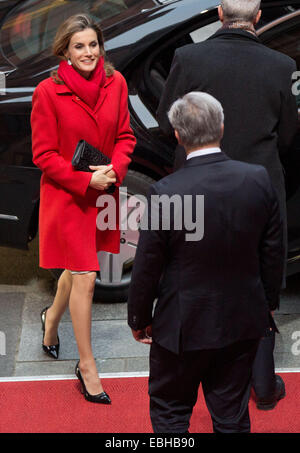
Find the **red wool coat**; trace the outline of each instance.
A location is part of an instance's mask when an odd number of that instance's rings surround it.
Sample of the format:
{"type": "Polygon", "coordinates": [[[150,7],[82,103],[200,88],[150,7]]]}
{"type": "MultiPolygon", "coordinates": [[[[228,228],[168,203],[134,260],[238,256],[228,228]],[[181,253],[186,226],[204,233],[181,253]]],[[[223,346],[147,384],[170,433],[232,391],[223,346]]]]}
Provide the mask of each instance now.
{"type": "MultiPolygon", "coordinates": [[[[96,221],[99,210],[96,205],[97,198],[105,193],[88,187],[93,173],[74,171],[71,161],[76,145],[80,139],[84,139],[110,157],[117,176],[117,182],[119,186],[125,176],[136,141],[130,126],[128,107],[128,93],[125,78],[116,70],[107,80],[101,91],[96,107],[92,110],[64,85],[56,84],[50,77],[38,85],[33,95],[31,120],[32,132],[33,161],[42,171],[40,198],[39,229],[40,257],[40,266],[44,268],[61,268],[75,271],[86,270],[99,270],[97,251],[119,253],[120,241],[120,229],[100,231],[96,226],[96,221]]],[[[114,194],[118,214],[119,188],[114,194]]]]}

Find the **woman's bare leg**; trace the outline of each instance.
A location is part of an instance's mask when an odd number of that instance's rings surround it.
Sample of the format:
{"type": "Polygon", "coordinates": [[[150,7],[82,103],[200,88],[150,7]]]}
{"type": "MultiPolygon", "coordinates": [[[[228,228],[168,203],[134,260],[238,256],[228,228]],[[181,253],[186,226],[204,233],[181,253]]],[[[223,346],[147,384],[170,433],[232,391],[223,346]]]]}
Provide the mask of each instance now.
{"type": "Polygon", "coordinates": [[[61,319],[68,305],[72,286],[72,275],[68,270],[64,270],[59,279],[58,282],[56,294],[52,305],[47,309],[46,316],[45,334],[43,343],[47,346],[53,345],[57,343],[57,336],[58,326],[61,319]]]}
{"type": "Polygon", "coordinates": [[[73,325],[74,332],[78,348],[80,362],[79,367],[87,390],[91,395],[95,395],[104,392],[98,374],[95,360],[93,355],[91,341],[92,302],[93,298],[96,275],[96,272],[90,272],[86,274],[76,274],[72,276],[73,282],[70,297],[69,307],[73,325]]]}

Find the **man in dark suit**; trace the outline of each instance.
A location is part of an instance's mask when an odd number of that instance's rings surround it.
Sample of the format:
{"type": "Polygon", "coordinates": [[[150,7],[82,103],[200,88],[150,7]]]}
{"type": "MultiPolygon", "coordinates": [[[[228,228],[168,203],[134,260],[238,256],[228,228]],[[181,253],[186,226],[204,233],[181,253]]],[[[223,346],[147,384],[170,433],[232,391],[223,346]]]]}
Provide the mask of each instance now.
{"type": "MultiPolygon", "coordinates": [[[[157,113],[160,127],[167,135],[172,136],[173,132],[167,116],[167,112],[171,104],[179,97],[191,91],[201,91],[209,93],[219,100],[224,108],[225,120],[225,131],[222,143],[222,149],[231,159],[263,165],[267,170],[278,197],[284,226],[284,234],[285,254],[287,250],[286,198],[284,175],[280,158],[287,154],[297,129],[297,110],[296,99],[292,92],[292,75],[296,70],[296,62],[290,58],[261,44],[255,32],[255,26],[259,21],[261,14],[259,0],[223,0],[219,8],[219,18],[223,25],[220,30],[204,42],[185,46],[176,50],[174,58],[157,113]]],[[[276,376],[273,355],[276,327],[274,321],[261,340],[253,370],[253,385],[257,398],[257,407],[261,409],[272,409],[285,394],[284,383],[280,376],[276,376]]],[[[177,148],[175,167],[179,169],[185,159],[183,147],[177,148]]],[[[286,287],[284,271],[282,288],[286,287]]]]}
{"type": "Polygon", "coordinates": [[[283,231],[278,201],[266,170],[261,166],[231,160],[219,148],[223,130],[223,112],[221,104],[207,93],[193,92],[172,104],[169,117],[178,140],[186,149],[187,159],[183,168],[152,185],[148,197],[148,208],[143,220],[134,265],[128,301],[128,323],[136,340],[151,344],[149,387],[151,420],[154,432],[174,433],[187,432],[191,415],[196,402],[198,389],[201,381],[207,406],[212,418],[214,431],[226,433],[250,432],[248,405],[251,383],[251,369],[259,342],[269,324],[269,312],[278,306],[284,259],[283,248],[283,231]],[[154,316],[153,307],[157,296],[154,316]]]}

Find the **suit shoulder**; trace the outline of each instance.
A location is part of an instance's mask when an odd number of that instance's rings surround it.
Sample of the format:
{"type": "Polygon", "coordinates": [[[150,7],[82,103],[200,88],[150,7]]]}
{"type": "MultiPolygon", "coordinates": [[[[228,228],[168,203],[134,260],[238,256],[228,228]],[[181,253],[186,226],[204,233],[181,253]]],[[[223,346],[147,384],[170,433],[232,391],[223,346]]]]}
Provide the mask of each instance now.
{"type": "Polygon", "coordinates": [[[249,184],[253,184],[260,187],[263,191],[268,193],[273,192],[273,188],[269,174],[265,167],[262,165],[237,161],[231,160],[237,168],[237,170],[239,173],[243,172],[245,177],[249,184]]]}
{"type": "Polygon", "coordinates": [[[170,174],[164,177],[150,186],[152,191],[156,192],[157,194],[161,194],[165,193],[169,190],[173,190],[172,189],[173,184],[177,184],[180,179],[181,175],[181,173],[185,170],[182,168],[173,173],[170,174]]]}
{"type": "MultiPolygon", "coordinates": [[[[208,50],[212,50],[214,48],[219,46],[219,42],[216,40],[207,39],[207,40],[197,43],[190,43],[176,49],[177,56],[181,59],[192,57],[196,54],[198,56],[202,53],[207,55],[208,50]]],[[[279,51],[272,49],[268,47],[264,44],[260,42],[254,42],[255,47],[256,51],[264,54],[264,58],[269,58],[268,62],[272,62],[279,65],[281,67],[292,68],[296,66],[295,61],[289,56],[279,51]]]]}
{"type": "Polygon", "coordinates": [[[269,59],[270,60],[266,60],[265,64],[269,64],[269,61],[274,63],[283,68],[288,68],[286,69],[295,68],[296,66],[296,62],[289,56],[279,51],[272,49],[261,43],[261,49],[263,50],[265,57],[269,59]]]}
{"type": "Polygon", "coordinates": [[[266,169],[263,165],[258,164],[239,161],[238,160],[228,159],[227,163],[228,161],[232,165],[237,167],[237,171],[243,171],[250,174],[255,175],[262,176],[260,177],[269,178],[268,173],[266,169]]]}
{"type": "Polygon", "coordinates": [[[176,49],[175,54],[181,59],[182,59],[193,56],[196,52],[197,55],[202,52],[206,52],[207,47],[211,45],[211,42],[207,40],[199,43],[190,43],[180,47],[176,49]]]}

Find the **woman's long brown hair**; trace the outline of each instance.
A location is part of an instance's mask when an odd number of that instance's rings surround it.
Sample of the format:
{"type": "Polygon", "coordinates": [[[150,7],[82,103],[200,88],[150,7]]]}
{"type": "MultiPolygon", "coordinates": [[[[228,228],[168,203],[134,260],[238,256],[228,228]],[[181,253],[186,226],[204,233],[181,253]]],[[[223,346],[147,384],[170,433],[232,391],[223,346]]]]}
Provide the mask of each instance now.
{"type": "MultiPolygon", "coordinates": [[[[105,59],[104,40],[102,31],[100,27],[89,15],[85,14],[77,14],[70,17],[60,25],[53,42],[52,51],[54,55],[61,59],[66,59],[65,54],[70,42],[71,38],[75,33],[80,32],[86,29],[92,29],[96,32],[100,49],[100,55],[104,57],[104,67],[107,77],[111,76],[114,72],[114,68],[112,64],[105,59]]],[[[51,71],[51,76],[55,82],[59,84],[65,83],[58,77],[57,70],[51,71]]]]}

